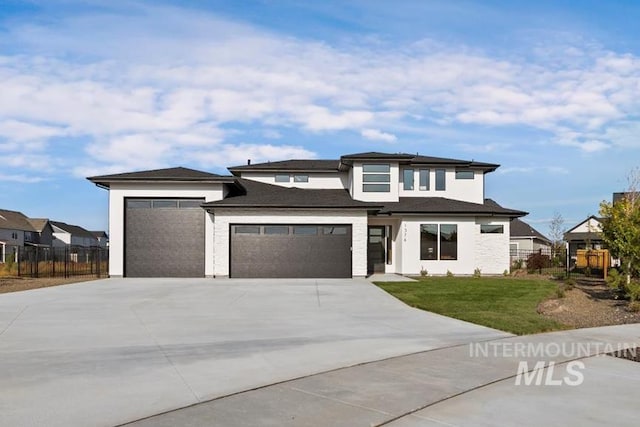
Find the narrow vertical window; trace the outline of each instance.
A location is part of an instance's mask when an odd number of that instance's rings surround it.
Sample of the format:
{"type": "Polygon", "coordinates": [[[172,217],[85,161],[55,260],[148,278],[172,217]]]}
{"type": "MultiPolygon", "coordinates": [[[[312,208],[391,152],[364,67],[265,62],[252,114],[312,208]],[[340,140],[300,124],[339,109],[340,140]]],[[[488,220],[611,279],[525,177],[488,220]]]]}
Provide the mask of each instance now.
{"type": "Polygon", "coordinates": [[[412,169],[404,169],[403,174],[403,186],[404,190],[413,190],[414,188],[414,170],[412,169]]]}
{"type": "Polygon", "coordinates": [[[420,227],[420,260],[437,260],[438,230],[438,224],[421,224],[420,227]]]}
{"type": "Polygon", "coordinates": [[[430,170],[428,169],[420,169],[419,174],[419,190],[422,191],[428,191],[430,186],[429,181],[429,176],[430,170]]]}
{"type": "Polygon", "coordinates": [[[444,224],[440,226],[440,260],[457,260],[457,225],[446,225],[444,224]]]}
{"type": "Polygon", "coordinates": [[[446,170],[444,169],[436,169],[435,174],[435,190],[438,191],[445,191],[446,189],[446,170]]]}

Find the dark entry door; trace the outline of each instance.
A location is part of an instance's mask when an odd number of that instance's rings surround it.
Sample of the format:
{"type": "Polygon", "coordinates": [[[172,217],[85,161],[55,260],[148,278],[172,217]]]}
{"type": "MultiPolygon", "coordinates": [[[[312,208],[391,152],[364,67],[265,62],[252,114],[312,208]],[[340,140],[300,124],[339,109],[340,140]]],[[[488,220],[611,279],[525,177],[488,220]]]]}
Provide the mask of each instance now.
{"type": "Polygon", "coordinates": [[[385,273],[386,253],[386,243],[385,226],[368,226],[368,237],[367,242],[368,254],[367,259],[368,263],[368,274],[377,273],[385,273]]]}
{"type": "Polygon", "coordinates": [[[231,239],[230,276],[237,278],[348,278],[352,277],[351,257],[352,229],[351,225],[312,225],[272,224],[268,225],[256,224],[235,224],[230,227],[231,239]]]}

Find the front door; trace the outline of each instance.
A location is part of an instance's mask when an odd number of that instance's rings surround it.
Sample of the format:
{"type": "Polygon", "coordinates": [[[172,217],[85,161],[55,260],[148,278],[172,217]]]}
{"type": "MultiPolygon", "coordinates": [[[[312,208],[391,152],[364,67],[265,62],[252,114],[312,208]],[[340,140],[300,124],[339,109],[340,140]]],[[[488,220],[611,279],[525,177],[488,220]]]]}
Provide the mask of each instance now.
{"type": "Polygon", "coordinates": [[[386,253],[386,243],[385,226],[368,226],[368,274],[379,273],[385,273],[386,253]]]}

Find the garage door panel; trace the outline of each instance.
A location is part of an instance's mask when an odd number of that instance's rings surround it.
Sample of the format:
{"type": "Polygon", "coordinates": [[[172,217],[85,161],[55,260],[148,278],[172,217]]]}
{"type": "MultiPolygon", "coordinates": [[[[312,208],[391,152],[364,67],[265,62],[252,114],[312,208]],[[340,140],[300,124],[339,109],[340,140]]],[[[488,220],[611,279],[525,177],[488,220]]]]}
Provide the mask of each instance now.
{"type": "Polygon", "coordinates": [[[244,230],[255,230],[245,227],[258,227],[250,224],[231,225],[231,277],[241,277],[320,278],[340,278],[351,277],[351,225],[337,225],[333,227],[346,228],[346,234],[323,234],[323,226],[317,226],[318,234],[294,234],[293,225],[278,225],[279,227],[286,226],[290,229],[288,234],[265,234],[265,226],[260,226],[260,234],[252,234],[237,233],[235,227],[240,227],[244,230]]]}
{"type": "Polygon", "coordinates": [[[204,277],[204,258],[205,214],[203,210],[199,208],[178,209],[166,208],[137,208],[126,210],[125,227],[125,274],[129,277],[204,277]]]}

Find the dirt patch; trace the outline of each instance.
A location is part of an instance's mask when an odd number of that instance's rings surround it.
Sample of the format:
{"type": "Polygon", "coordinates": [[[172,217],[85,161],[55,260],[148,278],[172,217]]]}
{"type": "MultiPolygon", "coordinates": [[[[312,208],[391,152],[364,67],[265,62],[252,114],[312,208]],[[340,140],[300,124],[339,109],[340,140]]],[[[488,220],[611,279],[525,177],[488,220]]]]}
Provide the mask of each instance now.
{"type": "Polygon", "coordinates": [[[55,286],[73,283],[97,280],[97,278],[90,276],[85,277],[79,276],[81,277],[59,278],[35,278],[13,277],[0,277],[0,293],[14,292],[32,289],[55,286]]]}
{"type": "Polygon", "coordinates": [[[640,323],[640,312],[632,312],[628,310],[629,302],[619,297],[621,296],[604,285],[595,285],[585,286],[579,285],[572,289],[567,291],[564,298],[547,300],[538,305],[538,312],[545,316],[564,324],[578,328],[593,327],[634,323],[640,323]]]}

